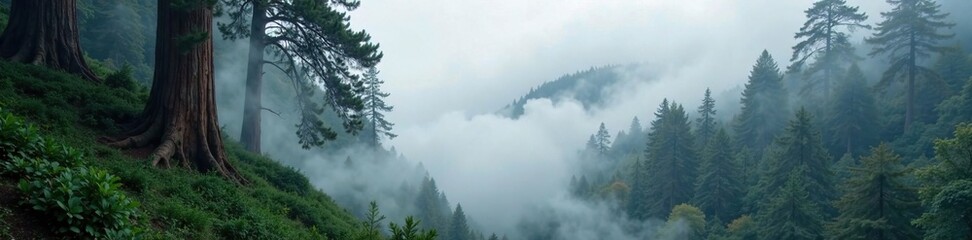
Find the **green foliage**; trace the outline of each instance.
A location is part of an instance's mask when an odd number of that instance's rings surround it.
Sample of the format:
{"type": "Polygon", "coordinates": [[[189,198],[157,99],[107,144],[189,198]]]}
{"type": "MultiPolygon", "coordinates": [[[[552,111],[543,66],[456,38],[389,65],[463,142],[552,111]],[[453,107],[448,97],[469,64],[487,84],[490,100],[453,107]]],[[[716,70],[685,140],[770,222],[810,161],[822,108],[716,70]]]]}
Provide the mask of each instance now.
{"type": "Polygon", "coordinates": [[[666,237],[676,239],[701,240],[705,237],[706,222],[704,213],[695,206],[684,204],[675,205],[668,217],[666,224],[666,228],[667,232],[662,233],[666,237]]]}
{"type": "Polygon", "coordinates": [[[727,225],[727,229],[729,234],[727,239],[734,240],[756,240],[758,236],[758,226],[754,219],[748,215],[743,215],[738,218],[734,220],[727,225]]]}
{"type": "Polygon", "coordinates": [[[869,88],[859,67],[855,64],[848,70],[847,74],[837,87],[835,94],[830,103],[828,116],[825,117],[830,134],[830,144],[835,153],[841,152],[856,155],[860,154],[876,140],[879,127],[876,123],[878,118],[875,100],[869,88]]]}
{"type": "Polygon", "coordinates": [[[911,171],[902,165],[901,158],[894,153],[888,144],[882,144],[872,149],[871,155],[862,158],[860,164],[849,168],[850,178],[840,186],[844,195],[835,203],[840,214],[829,227],[831,239],[915,239],[919,236],[917,230],[910,223],[917,215],[919,204],[914,190],[906,183],[911,171]]]}
{"type": "Polygon", "coordinates": [[[364,111],[363,115],[367,118],[370,126],[366,126],[367,132],[361,136],[366,137],[365,141],[375,147],[380,147],[382,138],[386,137],[390,140],[398,136],[391,131],[394,124],[386,120],[384,114],[393,110],[393,106],[387,105],[384,99],[391,95],[381,90],[381,86],[385,82],[377,77],[378,71],[376,68],[370,68],[364,75],[364,83],[365,89],[363,97],[364,99],[364,111]]]}
{"type": "MultiPolygon", "coordinates": [[[[755,189],[748,197],[749,201],[764,202],[766,197],[773,196],[793,178],[791,174],[805,174],[798,177],[807,181],[801,183],[800,188],[805,188],[807,193],[813,193],[810,198],[814,205],[825,210],[836,194],[833,186],[830,157],[823,146],[819,131],[812,124],[810,115],[806,110],[801,109],[787,127],[783,135],[774,142],[773,149],[764,160],[766,169],[761,173],[760,180],[755,189]]],[[[760,207],[758,212],[762,213],[765,209],[760,207]]]]}
{"type": "Polygon", "coordinates": [[[715,107],[715,101],[711,96],[711,92],[709,88],[706,88],[702,102],[698,109],[699,117],[695,120],[696,124],[695,136],[697,141],[696,146],[703,148],[709,141],[711,137],[715,135],[717,130],[715,116],[716,112],[715,107]]]}
{"type": "Polygon", "coordinates": [[[84,166],[80,152],[49,139],[41,137],[36,128],[0,108],[0,174],[21,178],[19,188],[27,198],[23,201],[28,207],[56,220],[59,232],[89,237],[127,236],[134,237],[139,235],[141,231],[132,223],[137,217],[138,202],[126,196],[120,188],[119,179],[103,170],[84,166]]]}
{"type": "Polygon", "coordinates": [[[435,240],[437,236],[435,229],[423,231],[418,228],[420,221],[410,216],[406,217],[404,225],[400,226],[394,223],[389,223],[389,227],[391,230],[391,240],[435,240]]]}
{"type": "Polygon", "coordinates": [[[735,136],[738,146],[742,148],[748,148],[755,153],[762,153],[765,146],[771,143],[775,137],[785,126],[788,113],[787,94],[782,85],[782,76],[776,63],[765,49],[750,73],[749,80],[746,84],[741,101],[742,110],[735,120],[735,136]]]}
{"type": "Polygon", "coordinates": [[[813,240],[822,238],[824,218],[821,216],[822,210],[818,204],[811,199],[811,192],[808,188],[808,183],[811,179],[806,178],[806,167],[799,167],[791,172],[782,188],[775,194],[771,198],[764,208],[760,210],[758,218],[760,223],[759,232],[760,239],[802,239],[813,240]]]}
{"type": "Polygon", "coordinates": [[[731,148],[731,141],[725,130],[719,129],[706,145],[702,154],[698,180],[695,186],[695,197],[693,202],[708,215],[720,219],[732,219],[738,215],[744,191],[740,178],[739,167],[733,158],[734,154],[731,148]]]}
{"type": "Polygon", "coordinates": [[[385,220],[385,216],[380,214],[377,206],[376,202],[372,201],[369,205],[369,209],[365,219],[362,223],[363,227],[359,229],[353,234],[350,239],[359,240],[379,240],[383,239],[381,232],[381,221],[385,220]]]}
{"type": "Polygon", "coordinates": [[[76,76],[38,66],[0,61],[0,100],[10,112],[25,116],[32,120],[44,123],[45,127],[70,126],[80,123],[84,126],[101,129],[105,129],[111,132],[117,130],[118,123],[134,118],[142,109],[141,103],[147,99],[147,92],[134,92],[119,88],[110,88],[105,86],[78,81],[76,76]]]}
{"type": "Polygon", "coordinates": [[[810,9],[805,10],[807,20],[795,35],[795,39],[803,39],[793,47],[794,52],[791,58],[793,63],[790,67],[790,71],[799,71],[812,56],[814,60],[803,73],[805,79],[809,81],[803,88],[802,93],[810,93],[812,89],[823,89],[823,97],[829,97],[830,87],[830,82],[835,81],[843,63],[852,62],[857,58],[849,41],[849,34],[842,31],[842,27],[852,31],[856,28],[865,28],[870,29],[870,27],[862,23],[867,19],[867,15],[858,11],[858,7],[848,6],[845,0],[817,0],[810,9]],[[813,77],[822,71],[822,76],[813,77]]]}
{"type": "Polygon", "coordinates": [[[460,204],[458,204],[453,214],[452,218],[450,222],[450,226],[446,235],[448,240],[472,240],[475,238],[473,234],[468,225],[466,217],[462,209],[460,204]]]}
{"type": "Polygon", "coordinates": [[[923,186],[919,189],[919,196],[926,210],[914,223],[925,231],[924,239],[967,239],[972,237],[972,199],[972,155],[969,155],[969,151],[972,147],[972,124],[957,124],[953,138],[936,141],[935,148],[937,164],[923,169],[918,174],[923,186]]]}
{"type": "Polygon", "coordinates": [[[694,186],[697,179],[696,169],[698,164],[695,152],[694,142],[687,116],[682,106],[674,103],[669,104],[667,98],[662,103],[651,126],[652,130],[649,134],[646,155],[647,161],[642,173],[635,173],[636,177],[640,176],[645,179],[635,179],[634,184],[644,186],[635,186],[630,196],[629,207],[629,214],[635,218],[644,219],[651,217],[661,218],[665,216],[669,210],[680,204],[689,202],[693,195],[694,186]]]}

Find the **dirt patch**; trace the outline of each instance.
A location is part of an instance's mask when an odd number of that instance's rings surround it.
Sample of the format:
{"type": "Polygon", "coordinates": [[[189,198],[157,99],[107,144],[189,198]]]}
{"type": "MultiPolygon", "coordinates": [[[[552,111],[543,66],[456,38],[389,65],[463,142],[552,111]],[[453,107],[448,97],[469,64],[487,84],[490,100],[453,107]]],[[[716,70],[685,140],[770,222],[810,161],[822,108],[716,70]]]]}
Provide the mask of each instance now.
{"type": "Polygon", "coordinates": [[[23,198],[13,181],[5,179],[0,180],[0,238],[9,239],[57,239],[58,237],[53,235],[52,228],[38,213],[25,208],[19,203],[23,198]]]}

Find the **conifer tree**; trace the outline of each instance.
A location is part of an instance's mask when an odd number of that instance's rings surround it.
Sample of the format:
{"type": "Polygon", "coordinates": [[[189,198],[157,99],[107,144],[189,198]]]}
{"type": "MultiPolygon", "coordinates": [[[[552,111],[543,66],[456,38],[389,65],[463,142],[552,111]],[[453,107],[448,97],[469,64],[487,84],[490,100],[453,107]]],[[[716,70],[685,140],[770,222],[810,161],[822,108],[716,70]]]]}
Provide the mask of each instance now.
{"type": "Polygon", "coordinates": [[[701,155],[701,162],[699,170],[699,177],[695,189],[695,204],[709,216],[720,219],[731,219],[736,217],[743,194],[738,167],[733,159],[734,155],[731,148],[731,141],[728,135],[723,129],[719,129],[705,147],[701,155]]]}
{"type": "Polygon", "coordinates": [[[715,116],[716,112],[715,107],[715,101],[711,96],[711,90],[707,87],[702,102],[698,109],[699,117],[695,120],[697,128],[696,127],[697,146],[704,147],[712,136],[716,133],[716,124],[715,116]]]}
{"type": "MultiPolygon", "coordinates": [[[[785,185],[785,181],[789,179],[788,175],[793,174],[795,169],[805,169],[795,173],[806,174],[798,179],[806,180],[802,187],[812,194],[809,199],[817,206],[826,209],[835,194],[832,183],[831,158],[823,146],[819,132],[811,123],[811,116],[805,109],[801,109],[790,122],[783,135],[775,141],[773,150],[765,160],[766,170],[762,174],[754,193],[755,198],[749,197],[754,200],[762,197],[771,196],[785,185]]],[[[759,212],[765,211],[761,206],[759,212]]]]}
{"type": "MultiPolygon", "coordinates": [[[[947,48],[937,59],[933,67],[935,71],[948,86],[948,89],[956,90],[961,89],[972,74],[972,59],[970,59],[968,53],[959,45],[947,48]]],[[[950,94],[954,94],[958,92],[950,92],[950,94]]]]}
{"type": "Polygon", "coordinates": [[[355,134],[364,126],[358,114],[362,109],[362,81],[355,70],[376,66],[383,56],[377,44],[371,42],[370,35],[364,31],[356,31],[351,28],[347,11],[355,10],[361,2],[354,0],[296,0],[282,1],[260,0],[220,0],[227,15],[228,22],[220,22],[217,26],[227,40],[249,39],[249,51],[245,87],[244,107],[240,141],[248,151],[260,152],[261,136],[262,91],[264,66],[271,66],[284,72],[294,87],[300,117],[297,134],[302,147],[321,146],[326,140],[334,140],[337,135],[334,129],[324,124],[321,113],[330,106],[342,121],[344,129],[349,133],[355,134]],[[318,99],[314,99],[314,88],[320,88],[325,94],[318,99]]]}
{"type": "Polygon", "coordinates": [[[856,28],[871,28],[861,22],[867,20],[867,15],[858,11],[858,7],[848,6],[845,0],[819,0],[809,9],[805,11],[807,19],[805,23],[795,35],[794,39],[803,39],[793,47],[793,52],[791,70],[801,69],[812,56],[815,60],[803,74],[810,81],[802,91],[807,92],[817,87],[823,90],[822,94],[825,98],[830,96],[831,84],[837,77],[841,63],[853,61],[855,57],[853,53],[853,49],[848,41],[849,34],[841,30],[845,29],[852,31],[856,28]],[[821,76],[814,79],[813,75],[822,72],[821,76]]]}
{"type": "Polygon", "coordinates": [[[606,128],[604,123],[602,122],[600,125],[598,130],[594,137],[597,152],[600,154],[601,158],[602,157],[606,156],[610,149],[611,143],[611,136],[606,128]]]}
{"type": "Polygon", "coordinates": [[[647,219],[650,217],[647,205],[647,200],[652,197],[649,191],[648,168],[645,160],[638,160],[633,167],[634,169],[632,173],[630,186],[631,186],[626,203],[626,209],[629,216],[636,219],[647,219]]]}
{"type": "Polygon", "coordinates": [[[450,227],[447,235],[449,240],[473,240],[473,236],[469,228],[466,217],[461,207],[461,204],[457,204],[457,206],[453,214],[452,218],[450,222],[450,227]]]}
{"type": "Polygon", "coordinates": [[[369,120],[368,133],[361,135],[369,137],[366,140],[369,145],[376,148],[381,147],[381,139],[385,137],[392,139],[398,136],[391,131],[394,124],[386,120],[384,114],[393,110],[393,106],[387,105],[383,99],[391,94],[381,91],[381,85],[385,82],[377,77],[379,71],[375,68],[369,68],[364,75],[364,92],[363,96],[364,104],[364,116],[369,120]]]}
{"type": "Polygon", "coordinates": [[[666,231],[663,231],[661,238],[677,239],[696,240],[704,239],[706,227],[706,217],[703,212],[696,207],[685,203],[674,206],[669,215],[666,224],[666,231]]]}
{"type": "Polygon", "coordinates": [[[416,216],[423,221],[422,227],[430,229],[447,229],[449,218],[452,214],[447,202],[444,198],[442,194],[438,189],[436,185],[435,180],[428,177],[425,177],[421,186],[416,200],[415,201],[417,211],[416,216]]]}
{"type": "Polygon", "coordinates": [[[820,215],[821,211],[820,206],[811,199],[812,195],[808,185],[809,179],[805,178],[807,169],[803,167],[798,167],[785,176],[785,184],[773,195],[764,209],[760,211],[758,219],[761,224],[759,230],[760,239],[791,239],[796,240],[800,239],[813,240],[822,239],[823,225],[824,218],[820,215]]]}
{"type": "Polygon", "coordinates": [[[844,195],[836,202],[836,206],[840,213],[835,222],[830,225],[831,238],[838,239],[917,239],[918,235],[916,230],[910,222],[917,216],[916,211],[919,205],[915,191],[906,184],[909,172],[901,162],[901,158],[894,153],[888,144],[882,144],[872,149],[871,155],[862,158],[860,164],[849,169],[852,173],[850,178],[840,186],[844,195]]]}
{"type": "Polygon", "coordinates": [[[938,32],[943,28],[951,28],[954,24],[943,21],[949,14],[939,12],[940,5],[933,0],[886,0],[892,7],[891,11],[881,13],[884,20],[877,24],[876,33],[865,41],[875,46],[869,55],[873,56],[887,54],[891,64],[882,76],[879,86],[886,87],[903,75],[906,82],[906,107],[904,123],[904,130],[909,132],[915,113],[916,82],[920,76],[924,81],[933,81],[937,79],[933,71],[919,64],[920,59],[928,57],[933,53],[941,52],[944,48],[937,45],[938,41],[950,38],[952,34],[945,34],[938,32]]]}
{"type": "Polygon", "coordinates": [[[873,96],[865,81],[864,76],[857,64],[851,66],[843,81],[839,84],[837,91],[830,104],[830,112],[827,121],[831,134],[832,145],[842,153],[859,154],[872,143],[879,129],[875,123],[878,121],[876,104],[873,96]]]}
{"type": "Polygon", "coordinates": [[[645,203],[647,216],[654,217],[662,217],[676,205],[689,202],[693,196],[694,185],[697,178],[697,164],[694,143],[688,118],[682,106],[675,103],[669,104],[667,99],[662,102],[656,115],[656,119],[651,123],[651,130],[646,151],[647,167],[646,191],[649,197],[645,203]]]}
{"type": "Polygon", "coordinates": [[[972,239],[972,155],[970,151],[972,147],[972,124],[964,123],[956,126],[953,138],[940,140],[935,143],[935,158],[938,162],[934,165],[922,169],[917,173],[922,186],[919,190],[919,197],[926,211],[913,222],[924,231],[924,239],[938,240],[953,239],[972,239]]]}
{"type": "Polygon", "coordinates": [[[735,135],[738,146],[750,149],[759,157],[766,146],[772,142],[774,137],[786,126],[787,106],[787,95],[782,85],[782,76],[776,63],[765,49],[750,73],[749,80],[745,87],[741,101],[742,109],[736,120],[735,127],[735,135]]]}

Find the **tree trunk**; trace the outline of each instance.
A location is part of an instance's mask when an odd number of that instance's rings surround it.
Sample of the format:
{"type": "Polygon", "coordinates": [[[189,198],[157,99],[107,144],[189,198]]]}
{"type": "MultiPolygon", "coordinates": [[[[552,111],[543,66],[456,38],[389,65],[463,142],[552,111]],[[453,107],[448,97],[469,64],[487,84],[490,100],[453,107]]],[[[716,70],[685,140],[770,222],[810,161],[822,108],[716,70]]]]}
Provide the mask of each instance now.
{"type": "Polygon", "coordinates": [[[908,69],[907,89],[906,99],[907,98],[905,118],[904,125],[904,132],[909,132],[912,123],[914,112],[915,79],[916,71],[916,46],[914,33],[911,33],[910,40],[910,44],[908,60],[908,64],[909,70],[908,69]]]}
{"type": "Polygon", "coordinates": [[[79,34],[76,18],[76,0],[13,0],[11,4],[11,12],[8,25],[0,38],[0,57],[12,61],[46,66],[79,75],[85,79],[92,81],[100,81],[98,77],[92,72],[86,63],[79,44],[79,34]]]}
{"type": "Polygon", "coordinates": [[[176,166],[206,172],[214,171],[237,183],[244,183],[245,179],[228,163],[217,119],[214,91],[212,30],[212,10],[206,7],[194,7],[190,9],[175,9],[170,0],[159,0],[158,11],[157,43],[156,47],[154,80],[148,102],[139,120],[121,139],[109,144],[118,147],[125,148],[154,147],[150,157],[153,166],[169,167],[176,166]],[[206,39],[190,45],[183,36],[201,33],[206,33],[206,39]]]}
{"type": "Polygon", "coordinates": [[[248,59],[243,118],[240,141],[248,151],[260,153],[261,149],[262,86],[262,81],[264,61],[264,53],[266,44],[265,39],[265,28],[267,20],[266,13],[266,5],[260,1],[253,1],[253,16],[251,22],[249,54],[248,59]]]}

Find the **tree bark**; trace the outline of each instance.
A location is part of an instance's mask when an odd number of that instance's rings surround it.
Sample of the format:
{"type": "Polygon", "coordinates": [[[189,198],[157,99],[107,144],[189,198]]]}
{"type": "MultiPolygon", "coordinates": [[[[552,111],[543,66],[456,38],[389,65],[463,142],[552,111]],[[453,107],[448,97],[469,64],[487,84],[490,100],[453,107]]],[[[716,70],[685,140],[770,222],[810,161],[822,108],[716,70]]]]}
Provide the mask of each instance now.
{"type": "Polygon", "coordinates": [[[92,81],[101,81],[98,77],[92,72],[86,63],[79,44],[79,34],[76,18],[76,0],[13,0],[11,4],[11,12],[8,25],[0,38],[0,57],[11,61],[46,66],[79,75],[85,79],[92,81]]]}
{"type": "Polygon", "coordinates": [[[123,138],[109,144],[117,147],[126,148],[154,147],[150,157],[153,166],[168,167],[176,166],[206,172],[217,172],[232,181],[244,184],[245,180],[227,160],[218,123],[214,92],[212,29],[212,10],[207,7],[196,6],[189,9],[175,9],[170,0],[159,0],[154,80],[148,102],[139,120],[128,131],[123,138]],[[188,46],[183,36],[206,33],[206,39],[188,46]]]}
{"type": "Polygon", "coordinates": [[[261,149],[262,93],[262,81],[264,61],[264,53],[266,44],[265,39],[265,28],[267,21],[267,14],[266,5],[260,1],[252,1],[253,7],[253,13],[251,22],[249,51],[245,89],[245,95],[242,126],[240,140],[246,149],[251,152],[260,153],[261,149]]]}

